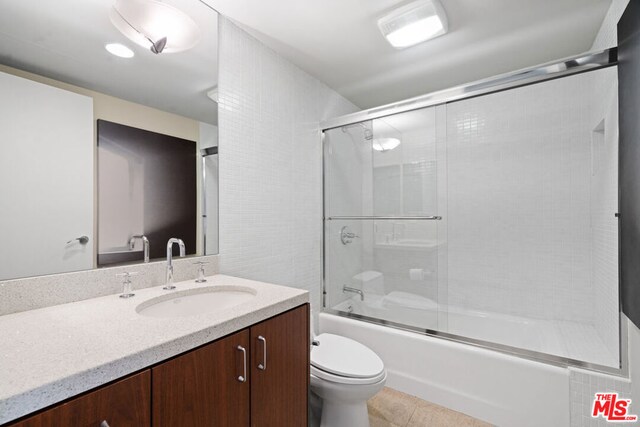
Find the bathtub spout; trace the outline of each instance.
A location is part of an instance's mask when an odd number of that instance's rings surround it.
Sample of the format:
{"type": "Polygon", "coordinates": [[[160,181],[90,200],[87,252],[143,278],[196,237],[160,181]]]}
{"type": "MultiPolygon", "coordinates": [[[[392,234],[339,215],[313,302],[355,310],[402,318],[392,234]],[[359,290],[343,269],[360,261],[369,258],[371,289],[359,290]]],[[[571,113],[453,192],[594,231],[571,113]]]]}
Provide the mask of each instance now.
{"type": "Polygon", "coordinates": [[[359,294],[360,296],[361,301],[364,301],[364,294],[362,290],[346,286],[347,285],[343,285],[343,293],[347,292],[351,292],[359,294]]]}

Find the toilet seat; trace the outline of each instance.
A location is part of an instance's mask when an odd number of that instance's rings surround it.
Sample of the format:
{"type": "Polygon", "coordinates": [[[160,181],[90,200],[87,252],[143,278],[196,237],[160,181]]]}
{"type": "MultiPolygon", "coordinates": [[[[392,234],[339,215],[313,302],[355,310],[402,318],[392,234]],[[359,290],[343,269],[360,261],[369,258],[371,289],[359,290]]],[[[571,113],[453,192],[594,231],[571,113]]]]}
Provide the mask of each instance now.
{"type": "Polygon", "coordinates": [[[311,373],[317,377],[328,381],[345,384],[373,384],[383,379],[386,375],[383,362],[372,350],[362,344],[348,338],[332,334],[323,333],[314,338],[319,344],[311,349],[311,373]]]}
{"type": "Polygon", "coordinates": [[[311,364],[311,375],[316,377],[325,381],[339,384],[352,385],[365,385],[374,384],[386,379],[386,371],[383,370],[382,372],[374,377],[366,378],[355,378],[337,375],[321,370],[311,364]]]}

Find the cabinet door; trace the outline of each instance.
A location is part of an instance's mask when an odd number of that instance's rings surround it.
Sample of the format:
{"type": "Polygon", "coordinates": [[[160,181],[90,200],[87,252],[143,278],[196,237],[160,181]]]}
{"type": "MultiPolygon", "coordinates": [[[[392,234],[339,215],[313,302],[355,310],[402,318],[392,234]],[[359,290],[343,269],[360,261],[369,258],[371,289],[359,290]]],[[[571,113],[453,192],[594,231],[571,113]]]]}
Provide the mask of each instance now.
{"type": "Polygon", "coordinates": [[[12,427],[103,427],[107,426],[116,427],[137,427],[150,426],[150,373],[148,370],[94,391],[48,410],[25,420],[12,425],[12,427]]]}
{"type": "Polygon", "coordinates": [[[236,427],[249,426],[250,409],[249,364],[249,330],[244,330],[195,350],[152,368],[152,399],[153,427],[236,427]]]}
{"type": "Polygon", "coordinates": [[[251,328],[252,377],[251,382],[251,425],[257,427],[306,426],[308,421],[309,352],[310,348],[309,333],[309,308],[307,304],[253,326],[251,328]]]}

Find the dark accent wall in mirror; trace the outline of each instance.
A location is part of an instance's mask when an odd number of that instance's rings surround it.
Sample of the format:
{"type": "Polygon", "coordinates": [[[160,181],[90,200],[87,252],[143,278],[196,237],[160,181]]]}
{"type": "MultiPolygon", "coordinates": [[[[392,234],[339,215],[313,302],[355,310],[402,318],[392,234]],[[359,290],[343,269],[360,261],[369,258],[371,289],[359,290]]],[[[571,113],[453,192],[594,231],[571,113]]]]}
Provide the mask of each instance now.
{"type": "MultiPolygon", "coordinates": [[[[184,241],[187,255],[196,253],[197,201],[196,142],[98,119],[98,266],[144,259],[144,246],[142,236],[148,239],[149,259],[166,257],[166,244],[171,237],[179,237],[184,241]]],[[[174,250],[178,256],[177,245],[174,250]]]]}

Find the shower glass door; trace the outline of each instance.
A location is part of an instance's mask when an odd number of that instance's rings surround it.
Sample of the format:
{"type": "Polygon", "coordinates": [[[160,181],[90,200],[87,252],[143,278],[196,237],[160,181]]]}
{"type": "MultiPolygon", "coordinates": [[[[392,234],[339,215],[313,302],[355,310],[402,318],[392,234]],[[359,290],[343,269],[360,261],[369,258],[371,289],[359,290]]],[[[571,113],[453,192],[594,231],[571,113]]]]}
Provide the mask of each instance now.
{"type": "Polygon", "coordinates": [[[442,302],[438,278],[439,249],[438,176],[436,145],[435,108],[386,117],[326,131],[324,136],[325,162],[325,306],[340,311],[424,329],[438,330],[438,306],[442,302]],[[398,306],[409,309],[397,310],[398,306]]]}
{"type": "Polygon", "coordinates": [[[617,69],[610,67],[325,130],[324,135],[324,308],[340,314],[480,345],[530,358],[607,370],[620,368],[620,319],[618,296],[618,170],[617,69]]]}

